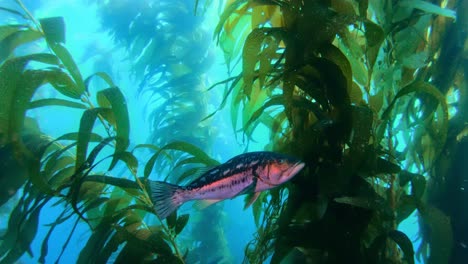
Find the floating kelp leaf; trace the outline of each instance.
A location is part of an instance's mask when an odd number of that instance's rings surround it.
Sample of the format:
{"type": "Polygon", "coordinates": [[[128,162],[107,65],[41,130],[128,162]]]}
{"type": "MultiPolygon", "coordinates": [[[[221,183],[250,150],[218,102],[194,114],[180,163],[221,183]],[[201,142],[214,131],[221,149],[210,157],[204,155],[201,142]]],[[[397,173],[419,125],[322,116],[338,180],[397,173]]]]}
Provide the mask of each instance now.
{"type": "Polygon", "coordinates": [[[39,21],[43,30],[46,40],[50,43],[65,43],[65,22],[63,17],[52,17],[48,18],[40,19],[39,21]]]}
{"type": "MultiPolygon", "coordinates": [[[[226,23],[230,16],[243,5],[245,4],[247,5],[243,7],[248,7],[248,1],[246,0],[236,0],[236,1],[230,4],[223,12],[220,16],[218,23],[216,27],[213,32],[214,32],[214,36],[218,38],[218,43],[219,41],[219,36],[223,27],[226,23]]],[[[230,24],[230,28],[236,27],[237,23],[234,23],[230,24]]]]}
{"type": "Polygon", "coordinates": [[[41,250],[41,254],[38,260],[39,263],[46,263],[45,259],[48,253],[48,246],[50,237],[57,226],[61,224],[68,219],[69,219],[69,216],[65,216],[66,210],[64,210],[54,222],[49,229],[46,235],[42,241],[41,250]]]}
{"type": "Polygon", "coordinates": [[[397,230],[393,230],[388,233],[388,237],[392,239],[395,243],[396,242],[403,252],[404,255],[403,258],[409,264],[414,264],[414,254],[413,245],[410,239],[402,232],[397,230]]]}
{"type": "Polygon", "coordinates": [[[163,256],[168,255],[172,255],[172,251],[170,247],[166,241],[158,234],[154,234],[150,237],[149,242],[152,244],[153,250],[154,253],[159,254],[163,256]]]}
{"type": "Polygon", "coordinates": [[[48,98],[46,99],[41,99],[33,101],[30,102],[29,105],[28,109],[32,109],[47,106],[63,106],[72,108],[83,109],[87,109],[87,106],[80,103],[56,98],[48,98]]]}
{"type": "Polygon", "coordinates": [[[97,197],[97,198],[86,203],[86,204],[82,211],[83,213],[87,213],[89,211],[99,207],[109,201],[109,198],[107,197],[97,197]]]}
{"type": "Polygon", "coordinates": [[[347,58],[351,66],[354,80],[363,87],[367,87],[369,80],[368,70],[366,66],[365,61],[361,59],[364,55],[364,51],[362,46],[352,34],[347,31],[345,31],[339,35],[342,37],[338,39],[338,47],[347,58]]]}
{"type": "Polygon", "coordinates": [[[162,151],[167,150],[176,150],[184,152],[190,154],[195,157],[196,157],[201,161],[208,166],[212,166],[220,164],[219,162],[211,158],[202,150],[198,147],[192,144],[185,142],[180,141],[176,141],[168,144],[163,147],[157,152],[152,156],[145,167],[144,173],[144,177],[147,178],[150,174],[153,168],[155,162],[158,157],[162,151]]]}
{"type": "MultiPolygon", "coordinates": [[[[79,132],[71,132],[73,133],[68,133],[61,136],[54,140],[55,141],[64,140],[68,140],[77,141],[79,137],[79,132]]],[[[103,140],[102,136],[98,134],[92,133],[89,134],[90,138],[89,141],[92,142],[99,142],[103,140]]]]}
{"type": "Polygon", "coordinates": [[[69,156],[64,156],[54,159],[48,159],[47,163],[45,163],[45,168],[44,166],[43,172],[46,179],[50,179],[57,171],[67,168],[68,166],[73,165],[75,161],[73,157],[69,156]]]}
{"type": "MultiPolygon", "coordinates": [[[[255,28],[247,37],[244,46],[242,54],[243,62],[242,72],[243,76],[244,84],[245,85],[243,89],[246,96],[250,97],[252,89],[252,85],[256,74],[255,70],[257,62],[259,61],[266,60],[261,58],[261,56],[271,56],[277,52],[269,52],[268,51],[260,53],[262,49],[262,46],[267,38],[272,37],[276,40],[272,46],[275,51],[278,46],[282,36],[284,33],[282,28],[255,28]]],[[[275,58],[266,58],[267,62],[263,61],[263,67],[266,67],[265,63],[266,64],[270,65],[269,61],[273,60],[275,58]]],[[[263,69],[263,74],[262,78],[263,80],[268,72],[265,72],[268,68],[263,69]]]]}
{"type": "MultiPolygon", "coordinates": [[[[135,175],[137,174],[138,165],[138,161],[136,157],[130,152],[124,151],[125,152],[121,152],[114,154],[114,160],[116,160],[116,162],[119,160],[123,161],[131,172],[135,175]]],[[[113,167],[110,167],[109,170],[113,169],[113,167]]]]}
{"type": "Polygon", "coordinates": [[[79,70],[76,64],[71,55],[66,48],[59,43],[49,43],[49,46],[54,52],[61,61],[70,74],[73,78],[73,79],[76,84],[76,93],[81,95],[85,91],[85,87],[83,79],[79,70]]]}
{"type": "Polygon", "coordinates": [[[132,188],[134,189],[138,189],[140,188],[138,184],[134,181],[126,179],[102,175],[88,175],[84,181],[85,181],[102,183],[122,188],[123,189],[128,189],[132,188]]]}
{"type": "MultiPolygon", "coordinates": [[[[78,195],[78,199],[81,201],[87,201],[91,200],[91,201],[102,195],[103,195],[103,191],[107,186],[106,184],[84,181],[80,186],[79,192],[78,195]]],[[[84,213],[83,210],[82,213],[84,213]]]]}
{"type": "Polygon", "coordinates": [[[104,248],[106,242],[113,233],[110,223],[106,221],[102,221],[93,231],[93,232],[80,252],[77,260],[77,264],[82,264],[93,263],[95,257],[102,248],[104,248]]]}
{"type": "MultiPolygon", "coordinates": [[[[346,56],[340,49],[333,45],[329,44],[326,45],[322,47],[321,46],[320,52],[323,58],[324,58],[331,61],[337,65],[338,65],[340,69],[345,77],[347,81],[347,84],[348,90],[353,89],[354,89],[353,84],[353,76],[352,69],[351,65],[346,56]]],[[[362,95],[361,98],[362,100],[362,95]]]]}
{"type": "Polygon", "coordinates": [[[204,164],[203,161],[196,157],[191,157],[184,159],[177,162],[175,166],[174,164],[174,169],[181,167],[185,165],[192,164],[204,164]]]}
{"type": "Polygon", "coordinates": [[[1,146],[0,142],[0,169],[1,173],[0,182],[0,206],[4,205],[11,198],[16,194],[17,190],[19,190],[28,179],[28,173],[27,168],[25,162],[20,160],[14,155],[15,151],[15,146],[12,144],[8,144],[1,146]]]}
{"type": "Polygon", "coordinates": [[[274,95],[276,96],[271,96],[271,98],[267,101],[258,109],[254,112],[245,124],[244,126],[244,130],[246,129],[262,115],[266,109],[272,106],[277,105],[283,105],[284,103],[284,97],[281,95],[274,95]]]}
{"type": "Polygon", "coordinates": [[[70,97],[74,99],[80,99],[82,95],[82,91],[80,91],[77,87],[77,85],[71,78],[68,74],[59,69],[54,69],[52,70],[46,71],[48,80],[55,89],[62,94],[68,97],[70,97]]]}
{"type": "Polygon", "coordinates": [[[76,163],[75,167],[77,170],[85,163],[88,148],[88,144],[91,138],[92,130],[94,126],[95,121],[100,113],[110,111],[110,109],[104,108],[92,108],[94,109],[89,109],[84,112],[82,116],[80,121],[80,125],[77,142],[76,159],[76,163]]]}
{"type": "MultiPolygon", "coordinates": [[[[257,228],[259,228],[260,221],[260,217],[263,212],[262,207],[263,202],[265,195],[266,197],[266,192],[261,192],[259,195],[259,196],[254,202],[252,205],[252,210],[254,218],[254,222],[255,222],[257,228]]],[[[252,195],[256,195],[254,194],[250,194],[246,196],[245,203],[246,203],[251,199],[252,195]]]]}
{"type": "Polygon", "coordinates": [[[28,27],[25,25],[6,25],[4,26],[0,26],[0,42],[7,37],[12,34],[19,31],[26,29],[28,27]]]}
{"type": "Polygon", "coordinates": [[[43,36],[40,32],[30,29],[26,29],[22,30],[16,31],[3,38],[3,40],[0,40],[0,47],[2,47],[0,50],[0,62],[1,62],[11,56],[13,52],[18,46],[35,41],[41,38],[43,36]]]}
{"type": "Polygon", "coordinates": [[[168,226],[170,229],[174,229],[176,225],[177,219],[177,210],[174,211],[174,212],[169,215],[166,219],[166,222],[168,226]]]}
{"type": "Polygon", "coordinates": [[[109,86],[110,87],[116,87],[112,79],[107,73],[103,72],[98,72],[91,75],[84,81],[86,89],[87,90],[89,90],[89,85],[92,79],[94,79],[94,77],[99,77],[106,82],[109,86]]]}
{"type": "MultiPolygon", "coordinates": [[[[116,138],[115,154],[125,151],[129,145],[129,141],[130,125],[127,106],[124,96],[118,88],[114,87],[100,91],[98,94],[98,98],[106,98],[106,100],[110,105],[113,113],[116,119],[113,124],[116,128],[117,133],[116,138]]],[[[110,169],[114,167],[117,161],[118,160],[114,157],[113,161],[111,162],[110,169]]]]}
{"type": "Polygon", "coordinates": [[[151,249],[146,246],[144,242],[138,239],[134,238],[135,239],[128,239],[127,242],[120,252],[115,260],[115,263],[144,263],[146,258],[150,256],[152,252],[151,253],[151,249]]]}
{"type": "Polygon", "coordinates": [[[75,170],[74,166],[71,166],[66,168],[58,170],[57,171],[50,179],[48,182],[51,187],[58,191],[62,190],[64,186],[65,187],[69,187],[66,185],[68,184],[70,179],[73,175],[75,170]]]}
{"type": "Polygon", "coordinates": [[[177,221],[175,227],[175,234],[178,235],[184,228],[188,222],[189,218],[189,214],[183,214],[177,218],[177,221]]]}
{"type": "Polygon", "coordinates": [[[443,95],[437,88],[430,84],[425,82],[417,81],[402,88],[396,95],[389,105],[385,110],[382,115],[383,124],[379,126],[377,131],[376,136],[378,143],[382,139],[387,125],[386,121],[390,118],[390,114],[395,104],[399,98],[408,94],[415,92],[426,93],[436,99],[442,108],[443,113],[442,118],[442,123],[438,132],[438,139],[436,142],[436,148],[438,152],[442,151],[444,145],[446,141],[448,128],[448,106],[445,99],[443,95]]]}
{"type": "Polygon", "coordinates": [[[374,65],[382,43],[385,37],[383,29],[378,25],[367,19],[364,23],[365,31],[365,35],[367,43],[367,48],[366,52],[368,63],[368,68],[370,71],[369,76],[371,76],[374,65]]]}
{"type": "Polygon", "coordinates": [[[403,66],[404,66],[411,69],[415,69],[415,70],[424,66],[427,65],[429,57],[429,52],[427,51],[422,51],[417,53],[416,53],[402,59],[404,60],[402,62],[403,66]]]}
{"type": "Polygon", "coordinates": [[[447,17],[454,19],[456,19],[456,12],[453,10],[447,9],[426,1],[420,0],[403,0],[398,3],[399,5],[403,7],[407,7],[419,9],[428,13],[447,17]]]}
{"type": "Polygon", "coordinates": [[[28,104],[36,90],[44,83],[46,76],[41,72],[39,72],[28,70],[22,73],[20,72],[27,62],[26,57],[24,62],[23,60],[7,61],[0,69],[0,93],[2,100],[2,106],[0,109],[0,133],[4,133],[17,140],[19,139],[19,135],[24,123],[25,114],[28,104]]]}
{"type": "Polygon", "coordinates": [[[32,256],[32,252],[30,246],[32,242],[36,235],[38,229],[39,217],[40,212],[45,203],[43,202],[37,206],[28,214],[27,218],[20,221],[20,226],[19,231],[14,243],[12,244],[13,246],[7,255],[2,258],[2,263],[15,263],[26,251],[32,256]]]}

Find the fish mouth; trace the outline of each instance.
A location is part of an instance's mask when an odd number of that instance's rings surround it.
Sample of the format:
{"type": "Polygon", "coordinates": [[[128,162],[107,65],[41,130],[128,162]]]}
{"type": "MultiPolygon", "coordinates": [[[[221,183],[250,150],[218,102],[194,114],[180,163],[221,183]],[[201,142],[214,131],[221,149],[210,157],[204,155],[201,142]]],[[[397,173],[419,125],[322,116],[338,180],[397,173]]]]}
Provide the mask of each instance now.
{"type": "Polygon", "coordinates": [[[294,164],[290,169],[290,175],[293,176],[303,169],[305,165],[305,163],[303,162],[298,162],[294,164]]]}

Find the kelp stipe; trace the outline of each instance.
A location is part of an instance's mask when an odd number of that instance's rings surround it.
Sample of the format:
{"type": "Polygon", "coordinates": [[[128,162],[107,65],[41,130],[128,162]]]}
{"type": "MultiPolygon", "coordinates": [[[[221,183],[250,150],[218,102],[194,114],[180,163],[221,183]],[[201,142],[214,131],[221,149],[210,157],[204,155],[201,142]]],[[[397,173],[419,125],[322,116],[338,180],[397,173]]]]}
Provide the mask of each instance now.
{"type": "Polygon", "coordinates": [[[415,251],[409,238],[396,227],[413,213],[418,211],[425,242],[429,242],[431,253],[423,249],[416,253],[435,263],[447,263],[452,255],[453,230],[460,229],[449,220],[448,214],[454,214],[439,205],[444,198],[426,189],[427,181],[444,186],[437,175],[444,160],[452,163],[444,150],[466,126],[466,114],[460,106],[466,106],[466,98],[455,102],[457,124],[451,124],[446,96],[450,88],[466,96],[466,80],[463,76],[461,44],[466,42],[466,5],[459,1],[446,1],[446,8],[423,1],[295,1],[256,1],[240,0],[228,2],[215,33],[226,54],[227,64],[242,56],[242,73],[218,84],[228,84],[222,105],[232,97],[232,114],[234,130],[240,118],[244,134],[249,138],[260,123],[270,128],[271,149],[294,154],[307,162],[309,169],[287,187],[289,195],[285,203],[279,198],[282,191],[271,191],[269,199],[259,199],[253,208],[259,228],[255,239],[246,248],[246,262],[259,263],[270,257],[273,264],[283,261],[321,263],[352,262],[360,263],[401,262],[414,263],[415,251]],[[456,54],[454,63],[447,63],[448,54],[456,54]],[[448,75],[443,74],[442,67],[449,67],[448,75]],[[436,237],[430,237],[426,230],[430,230],[436,237]],[[456,13],[447,8],[457,8],[456,13]]]}

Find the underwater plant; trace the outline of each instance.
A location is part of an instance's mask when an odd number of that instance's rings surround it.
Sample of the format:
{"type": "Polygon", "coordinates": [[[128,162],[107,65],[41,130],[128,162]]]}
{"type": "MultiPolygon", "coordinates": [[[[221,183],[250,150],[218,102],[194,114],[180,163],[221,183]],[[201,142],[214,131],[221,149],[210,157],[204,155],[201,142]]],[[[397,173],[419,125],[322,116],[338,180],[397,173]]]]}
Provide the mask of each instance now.
{"type": "MultiPolygon", "coordinates": [[[[232,77],[213,86],[225,85],[225,93],[220,108],[229,102],[234,131],[242,133],[247,143],[254,140],[260,127],[269,129],[269,141],[265,149],[295,155],[308,165],[289,184],[260,195],[252,206],[257,230],[253,240],[246,246],[244,263],[301,263],[413,263],[418,256],[428,263],[460,263],[466,256],[466,215],[465,204],[466,160],[467,88],[467,1],[457,0],[438,1],[276,0],[228,0],[215,32],[232,77]],[[398,229],[399,224],[416,214],[420,223],[421,248],[415,250],[409,237],[398,229]]],[[[126,1],[109,1],[102,9],[117,41],[130,48],[136,60],[134,74],[142,80],[141,89],[166,102],[154,112],[154,144],[131,146],[129,141],[130,123],[124,95],[107,74],[99,72],[85,78],[65,46],[65,25],[61,17],[36,20],[18,0],[19,8],[0,7],[0,13],[15,17],[14,22],[0,25],[0,189],[0,206],[18,198],[9,216],[7,228],[0,233],[0,263],[15,263],[24,253],[32,256],[31,243],[36,238],[41,210],[49,206],[64,208],[49,226],[37,261],[44,264],[52,256],[59,263],[79,225],[84,225],[89,232],[77,263],[134,262],[182,263],[224,252],[226,244],[219,224],[208,236],[203,228],[192,228],[193,237],[205,238],[196,249],[179,236],[189,222],[201,226],[209,220],[222,219],[221,210],[212,206],[203,218],[195,219],[187,214],[172,213],[165,221],[157,221],[145,185],[155,166],[162,171],[173,170],[174,174],[168,175],[175,183],[186,182],[201,167],[214,166],[219,163],[204,152],[210,145],[210,138],[198,121],[213,117],[197,107],[206,103],[201,87],[202,63],[190,57],[181,46],[193,39],[186,37],[198,30],[197,23],[175,23],[177,13],[190,14],[189,5],[182,1],[162,1],[160,5],[145,6],[145,0],[124,8],[126,1]],[[30,113],[54,106],[80,111],[79,129],[53,139],[40,131],[41,123],[30,113]],[[72,225],[61,252],[50,252],[49,244],[60,225],[72,225]],[[44,53],[19,52],[20,48],[39,42],[48,48],[44,53]],[[138,153],[141,149],[152,151],[140,178],[138,153]],[[38,89],[54,89],[61,96],[52,98],[37,98],[38,89]],[[93,79],[102,79],[109,87],[95,90],[93,79]],[[143,31],[157,29],[159,35],[144,39],[143,31]],[[188,118],[194,121],[186,127],[173,125],[188,118]],[[175,27],[188,34],[175,37],[175,27]],[[158,47],[174,48],[170,51],[155,52],[158,47]]]]}
{"type": "MultiPolygon", "coordinates": [[[[255,238],[246,248],[246,263],[261,263],[271,257],[271,262],[344,263],[414,262],[414,251],[411,240],[396,227],[417,211],[424,241],[431,249],[417,252],[430,263],[457,263],[451,256],[453,247],[453,228],[448,213],[430,198],[433,194],[428,185],[434,184],[438,192],[447,193],[438,170],[438,163],[445,160],[444,169],[448,171],[447,142],[452,142],[452,148],[461,140],[454,140],[466,127],[466,99],[452,102],[456,117],[450,117],[447,95],[455,93],[466,96],[466,81],[463,74],[466,69],[466,18],[467,10],[466,1],[340,1],[318,0],[260,1],[236,0],[227,3],[215,33],[224,52],[228,67],[241,56],[241,73],[213,86],[225,85],[225,96],[221,108],[230,97],[232,122],[235,132],[240,122],[242,133],[252,140],[256,127],[263,126],[270,130],[270,141],[266,149],[293,154],[306,162],[307,168],[287,186],[285,190],[274,190],[259,199],[253,207],[258,230],[255,238]],[[457,119],[455,127],[448,121],[457,119]]],[[[459,176],[455,186],[460,187],[463,177],[459,176]]]]}
{"type": "MultiPolygon", "coordinates": [[[[139,82],[139,95],[145,103],[151,128],[150,142],[161,147],[174,141],[184,141],[195,145],[209,153],[216,137],[215,131],[210,127],[210,121],[200,122],[207,114],[209,94],[205,92],[206,73],[211,66],[213,58],[209,33],[203,26],[203,17],[193,15],[194,2],[190,0],[168,1],[140,1],[136,5],[134,1],[100,2],[99,11],[102,27],[110,33],[116,44],[123,47],[127,50],[134,78],[139,82]]],[[[192,230],[191,238],[194,250],[190,254],[196,254],[196,258],[205,260],[227,258],[229,254],[224,237],[219,235],[223,231],[218,229],[222,227],[221,209],[219,205],[197,214],[192,230]],[[219,222],[216,228],[206,229],[214,222],[219,222]]],[[[177,183],[195,179],[193,175],[201,166],[183,151],[171,152],[173,159],[154,159],[157,168],[166,168],[164,178],[177,183]]]]}
{"type": "MultiPolygon", "coordinates": [[[[35,20],[19,0],[17,9],[2,7],[0,11],[15,18],[13,24],[0,25],[0,40],[2,51],[0,62],[0,89],[2,96],[2,107],[0,111],[0,145],[2,194],[1,205],[5,204],[17,191],[22,193],[10,214],[6,230],[0,240],[0,263],[14,263],[27,252],[32,258],[31,244],[37,235],[40,213],[46,207],[63,207],[56,220],[45,227],[49,229],[43,240],[38,262],[43,263],[53,255],[55,262],[59,262],[75,232],[78,225],[84,224],[89,231],[84,247],[79,253],[77,263],[104,263],[111,260],[118,263],[130,261],[143,262],[154,260],[169,263],[184,263],[184,253],[175,240],[188,222],[189,216],[174,214],[163,223],[148,223],[146,217],[154,215],[152,205],[145,188],[146,177],[138,177],[138,160],[134,153],[140,149],[149,149],[159,153],[169,150],[179,150],[192,154],[192,159],[201,162],[209,160],[204,152],[192,145],[184,142],[168,144],[162,148],[147,144],[130,147],[129,141],[130,123],[124,95],[107,74],[100,72],[84,78],[65,45],[65,24],[62,17],[53,17],[35,20]],[[78,130],[53,138],[40,133],[41,124],[29,116],[32,110],[55,106],[82,111],[78,130]],[[65,224],[72,225],[60,252],[49,252],[49,243],[57,227],[65,224]],[[39,98],[35,96],[39,89],[53,89],[61,94],[56,98],[39,98]],[[27,46],[36,43],[47,46],[48,51],[43,53],[27,53],[27,46]],[[94,92],[92,84],[95,78],[101,78],[109,87],[94,92]],[[18,54],[19,47],[24,48],[26,54],[18,54]],[[116,174],[116,168],[122,171],[125,176],[116,174]]],[[[148,161],[146,171],[151,171],[154,162],[148,161]]]]}

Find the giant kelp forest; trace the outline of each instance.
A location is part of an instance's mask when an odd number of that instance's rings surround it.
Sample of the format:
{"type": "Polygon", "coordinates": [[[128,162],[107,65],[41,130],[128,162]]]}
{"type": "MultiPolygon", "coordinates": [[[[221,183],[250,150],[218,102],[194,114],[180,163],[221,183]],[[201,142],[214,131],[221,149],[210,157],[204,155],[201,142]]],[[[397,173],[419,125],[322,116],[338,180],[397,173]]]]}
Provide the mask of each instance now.
{"type": "Polygon", "coordinates": [[[361,0],[300,0],[172,1],[87,1],[97,5],[102,27],[128,55],[132,74],[139,86],[120,88],[109,73],[97,72],[85,77],[66,46],[64,18],[60,17],[35,18],[20,0],[0,7],[0,14],[11,17],[0,26],[0,205],[10,206],[6,228],[0,232],[0,263],[14,263],[27,253],[41,264],[47,261],[61,262],[71,240],[77,239],[76,226],[83,225],[89,230],[85,245],[77,254],[79,263],[230,263],[223,231],[222,206],[216,205],[199,213],[173,214],[163,222],[156,219],[145,185],[149,177],[181,184],[188,183],[200,168],[219,164],[212,156],[215,133],[208,128],[222,111],[230,111],[230,123],[240,142],[247,145],[261,137],[268,138],[264,149],[291,154],[300,158],[308,165],[299,175],[282,187],[263,193],[251,208],[257,230],[245,248],[244,263],[414,263],[416,258],[425,263],[463,263],[468,259],[467,240],[467,136],[468,1],[458,0],[361,0]],[[142,98],[147,99],[151,136],[146,144],[135,145],[130,139],[131,127],[125,96],[125,89],[137,89],[142,98]],[[49,106],[80,113],[78,129],[54,138],[41,132],[41,122],[33,114],[49,106]],[[207,87],[206,74],[213,61],[213,49],[221,48],[229,77],[207,87]],[[420,242],[418,248],[397,226],[408,218],[418,219],[420,242]],[[216,4],[220,7],[217,27],[210,33],[202,25],[207,9],[216,4]],[[55,231],[64,225],[70,226],[60,252],[49,251],[55,231]],[[44,226],[38,225],[42,210],[47,207],[62,208],[56,220],[44,226]],[[48,230],[38,253],[30,248],[40,227],[48,230]],[[206,106],[212,92],[224,94],[215,111],[211,113],[206,106]],[[44,89],[54,90],[59,96],[39,96],[44,89]],[[38,44],[48,47],[39,53],[27,47],[38,44]],[[259,135],[259,131],[268,131],[268,135],[259,135]]]}

